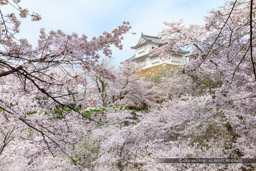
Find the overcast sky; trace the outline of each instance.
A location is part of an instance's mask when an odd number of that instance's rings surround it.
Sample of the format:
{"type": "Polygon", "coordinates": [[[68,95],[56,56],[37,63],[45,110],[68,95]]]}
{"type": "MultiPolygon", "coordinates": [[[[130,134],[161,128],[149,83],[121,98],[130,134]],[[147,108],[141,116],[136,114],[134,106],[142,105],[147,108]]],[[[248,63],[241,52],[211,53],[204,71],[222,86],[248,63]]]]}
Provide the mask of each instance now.
{"type": "Polygon", "coordinates": [[[79,35],[86,34],[89,38],[100,35],[103,31],[111,31],[124,21],[129,21],[132,27],[131,32],[135,32],[136,35],[129,33],[124,36],[125,40],[123,41],[124,49],[121,51],[113,47],[113,63],[117,66],[123,61],[132,56],[135,51],[129,48],[136,44],[142,32],[146,34],[155,36],[164,28],[163,21],[176,21],[183,19],[186,24],[204,24],[204,18],[209,10],[223,6],[226,0],[23,0],[21,4],[24,7],[32,11],[38,12],[42,16],[42,20],[38,22],[32,22],[26,19],[22,23],[21,29],[22,37],[25,37],[35,44],[38,37],[40,28],[45,28],[47,31],[60,29],[67,33],[77,32],[79,35]]]}

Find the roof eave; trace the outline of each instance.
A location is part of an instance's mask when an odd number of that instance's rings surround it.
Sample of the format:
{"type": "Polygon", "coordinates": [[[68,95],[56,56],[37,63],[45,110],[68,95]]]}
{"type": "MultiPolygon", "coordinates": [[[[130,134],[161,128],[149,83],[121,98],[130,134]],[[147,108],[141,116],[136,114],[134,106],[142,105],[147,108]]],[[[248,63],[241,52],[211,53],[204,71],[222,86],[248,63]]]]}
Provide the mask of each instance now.
{"type": "Polygon", "coordinates": [[[159,43],[148,41],[147,41],[143,43],[135,46],[132,46],[131,49],[136,49],[145,45],[150,44],[160,45],[160,46],[164,44],[165,43],[159,43]]]}

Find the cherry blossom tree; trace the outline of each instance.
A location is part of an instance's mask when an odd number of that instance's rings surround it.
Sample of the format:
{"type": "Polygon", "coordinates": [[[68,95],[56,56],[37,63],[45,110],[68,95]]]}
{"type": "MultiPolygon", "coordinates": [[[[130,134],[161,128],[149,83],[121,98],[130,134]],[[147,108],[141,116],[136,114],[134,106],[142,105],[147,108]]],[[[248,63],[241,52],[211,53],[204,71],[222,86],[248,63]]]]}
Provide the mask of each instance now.
{"type": "Polygon", "coordinates": [[[194,78],[202,78],[196,80],[203,82],[207,81],[213,87],[211,88],[222,87],[216,92],[212,89],[212,93],[217,93],[213,97],[217,96],[224,104],[237,104],[243,112],[252,113],[255,109],[254,101],[255,99],[255,81],[256,77],[255,64],[254,41],[255,25],[254,21],[255,11],[255,1],[239,1],[238,0],[228,2],[224,8],[219,10],[212,10],[210,16],[205,17],[206,22],[205,26],[191,25],[187,28],[182,21],[176,22],[165,22],[168,28],[163,30],[160,34],[164,42],[168,42],[167,46],[163,46],[160,51],[160,52],[164,54],[171,50],[176,50],[183,47],[190,46],[192,49],[192,54],[198,58],[186,69],[186,73],[193,75],[194,78]]]}
{"type": "MultiPolygon", "coordinates": [[[[256,156],[255,139],[256,126],[255,115],[255,30],[255,2],[251,0],[232,0],[222,8],[211,11],[209,16],[205,17],[206,24],[202,26],[195,25],[185,26],[182,21],[176,22],[165,22],[167,28],[160,33],[162,40],[168,43],[158,50],[163,56],[185,47],[190,46],[192,54],[196,59],[183,69],[177,69],[175,74],[170,77],[163,77],[159,83],[153,83],[137,76],[140,67],[132,63],[125,63],[118,69],[113,69],[106,63],[98,63],[101,53],[107,57],[111,56],[110,46],[114,45],[121,49],[122,34],[126,33],[130,27],[127,21],[113,31],[88,41],[86,36],[79,36],[74,33],[70,35],[66,34],[61,31],[51,31],[48,35],[42,28],[37,48],[30,45],[26,39],[17,40],[15,36],[19,31],[20,23],[16,14],[3,14],[0,9],[1,21],[1,27],[0,38],[1,42],[0,55],[0,88],[1,92],[0,105],[0,166],[5,170],[148,170],[252,170],[256,168],[255,164],[167,164],[157,162],[156,158],[171,157],[202,157],[251,158],[256,156]],[[93,113],[87,110],[85,105],[78,107],[74,104],[86,104],[85,96],[90,96],[92,92],[97,92],[96,99],[104,101],[111,99],[129,105],[146,104],[150,110],[145,113],[141,111],[131,111],[121,108],[117,109],[110,106],[106,108],[104,112],[93,113]],[[92,91],[87,89],[91,82],[95,83],[92,91]],[[88,74],[94,79],[89,81],[88,74]]],[[[20,17],[32,17],[32,20],[39,20],[41,16],[19,7],[19,0],[0,0],[0,6],[11,5],[20,13],[20,17]]]]}
{"type": "Polygon", "coordinates": [[[114,103],[124,104],[130,106],[135,106],[140,105],[140,107],[147,104],[147,101],[145,97],[147,90],[150,87],[151,83],[146,81],[144,78],[138,76],[137,73],[141,70],[141,65],[131,62],[125,62],[120,65],[117,69],[110,65],[109,61],[102,61],[102,63],[97,66],[93,69],[93,73],[91,75],[92,81],[94,84],[93,88],[95,93],[99,95],[103,105],[105,106],[108,101],[112,101],[114,103]],[[101,66],[100,68],[105,68],[105,72],[97,69],[101,66]],[[104,74],[108,72],[108,75],[104,74]]]}
{"type": "Polygon", "coordinates": [[[114,83],[112,87],[115,90],[111,91],[113,92],[113,98],[115,102],[118,98],[121,102],[121,103],[126,104],[131,106],[135,106],[140,103],[143,103],[144,99],[143,94],[143,82],[144,82],[136,73],[141,69],[141,65],[131,62],[124,62],[118,69],[116,72],[116,78],[114,83]]]}
{"type": "Polygon", "coordinates": [[[115,72],[115,69],[113,65],[112,67],[110,61],[103,59],[101,62],[94,67],[92,68],[92,72],[90,73],[91,83],[91,88],[90,88],[92,97],[93,96],[96,96],[95,99],[100,99],[102,105],[105,106],[108,104],[110,98],[110,87],[112,86],[115,79],[115,76],[113,72],[115,72]]]}
{"type": "Polygon", "coordinates": [[[249,149],[254,149],[256,145],[252,143],[255,141],[255,135],[251,132],[255,132],[255,87],[256,83],[255,70],[255,24],[254,20],[255,12],[255,1],[237,0],[228,2],[222,9],[209,11],[212,14],[204,18],[206,23],[204,26],[195,25],[185,26],[182,21],[176,22],[165,22],[166,28],[160,34],[164,42],[167,42],[167,45],[160,48],[159,52],[165,55],[171,52],[190,46],[192,52],[191,56],[196,58],[183,70],[197,85],[202,86],[208,89],[207,93],[211,96],[213,107],[216,111],[210,116],[217,120],[224,120],[228,125],[228,130],[232,132],[231,152],[238,156],[254,157],[253,151],[248,152],[249,149]],[[223,112],[227,116],[223,117],[223,112]]]}
{"type": "MultiPolygon", "coordinates": [[[[190,46],[192,51],[191,56],[196,58],[183,71],[187,76],[183,79],[165,79],[164,91],[169,87],[174,87],[173,91],[168,92],[174,96],[155,108],[151,108],[150,112],[146,114],[141,113],[138,124],[132,126],[132,124],[122,128],[116,127],[110,136],[103,139],[102,146],[103,150],[100,157],[96,160],[97,164],[96,168],[100,170],[137,170],[135,163],[140,163],[141,169],[148,170],[252,170],[256,168],[255,164],[249,164],[243,163],[226,165],[222,164],[166,164],[156,162],[155,158],[170,157],[203,157],[216,158],[220,157],[227,158],[255,158],[255,127],[255,89],[256,85],[255,68],[255,24],[254,20],[255,12],[255,1],[237,0],[228,2],[223,8],[211,11],[209,16],[205,17],[206,26],[201,26],[195,25],[185,26],[182,21],[176,22],[165,22],[168,28],[163,30],[160,34],[164,42],[168,42],[166,46],[162,46],[159,51],[163,56],[167,54],[185,47],[190,46]],[[191,85],[196,90],[194,92],[189,89],[183,93],[179,90],[184,90],[191,85]]],[[[156,91],[155,95],[164,93],[160,91],[156,91]]],[[[113,131],[113,127],[109,128],[113,131]]]]}
{"type": "Polygon", "coordinates": [[[0,8],[0,20],[1,24],[0,29],[0,84],[1,96],[0,100],[1,128],[0,140],[1,167],[5,168],[8,163],[8,159],[13,161],[16,159],[11,159],[11,153],[15,152],[22,153],[18,161],[24,158],[23,167],[32,169],[38,167],[42,158],[46,156],[56,156],[65,155],[71,163],[77,165],[76,169],[81,169],[79,162],[73,155],[76,149],[75,144],[82,141],[87,134],[86,129],[91,129],[91,126],[97,124],[97,119],[86,117],[81,110],[70,104],[72,98],[72,104],[83,100],[83,92],[86,88],[87,84],[85,74],[91,71],[92,67],[98,67],[99,71],[102,67],[96,65],[102,52],[107,57],[111,57],[111,51],[110,46],[113,45],[122,50],[121,40],[123,36],[130,28],[129,23],[125,22],[110,33],[104,32],[101,36],[92,38],[92,40],[88,40],[86,34],[79,37],[76,33],[66,34],[62,30],[51,31],[47,34],[44,29],[41,29],[37,47],[33,47],[26,39],[17,40],[16,36],[19,32],[21,22],[18,18],[25,18],[29,17],[34,21],[40,20],[41,16],[35,13],[30,13],[28,9],[22,8],[19,4],[21,0],[0,0],[0,7],[11,6],[16,11],[12,13],[4,13],[0,8]],[[18,142],[22,142],[22,149],[19,148],[18,142]],[[15,13],[19,12],[19,16],[15,13]]]}

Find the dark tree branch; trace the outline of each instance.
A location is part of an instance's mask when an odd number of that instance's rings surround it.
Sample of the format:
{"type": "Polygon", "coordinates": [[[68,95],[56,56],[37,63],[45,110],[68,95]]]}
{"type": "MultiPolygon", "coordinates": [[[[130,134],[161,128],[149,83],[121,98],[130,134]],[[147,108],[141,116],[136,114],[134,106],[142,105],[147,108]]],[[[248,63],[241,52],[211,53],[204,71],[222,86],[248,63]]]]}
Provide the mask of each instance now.
{"type": "Polygon", "coordinates": [[[50,140],[63,152],[66,156],[70,158],[70,159],[79,169],[80,171],[81,169],[78,165],[75,159],[65,152],[61,146],[53,139],[42,131],[35,127],[29,123],[24,119],[23,118],[19,118],[19,120],[26,124],[29,127],[38,132],[42,135],[44,140],[47,145],[48,148],[52,154],[53,154],[51,150],[49,149],[49,145],[45,138],[47,137],[50,140]]]}
{"type": "Polygon", "coordinates": [[[250,52],[251,60],[253,68],[254,78],[255,76],[255,82],[256,80],[256,70],[253,57],[253,27],[252,23],[253,19],[253,2],[254,0],[249,1],[251,2],[250,5],[250,52]]]}
{"type": "Polygon", "coordinates": [[[225,22],[224,21],[224,25],[221,27],[220,31],[214,41],[211,45],[205,56],[203,60],[199,65],[199,67],[200,67],[202,63],[206,60],[209,55],[210,54],[213,47],[222,33],[222,31],[226,25],[231,16],[232,13],[234,9],[237,2],[237,0],[233,3],[233,4],[232,8],[225,22]]]}
{"type": "Polygon", "coordinates": [[[0,77],[6,76],[10,74],[14,73],[22,69],[22,66],[18,66],[17,68],[14,68],[8,71],[7,71],[0,73],[0,77]]]}

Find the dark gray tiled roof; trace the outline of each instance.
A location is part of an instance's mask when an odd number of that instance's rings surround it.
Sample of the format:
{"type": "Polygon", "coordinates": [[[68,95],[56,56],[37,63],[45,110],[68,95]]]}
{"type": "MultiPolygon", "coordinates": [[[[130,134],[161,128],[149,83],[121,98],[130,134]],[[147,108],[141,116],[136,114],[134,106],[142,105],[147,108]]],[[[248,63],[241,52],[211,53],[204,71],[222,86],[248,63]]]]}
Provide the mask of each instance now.
{"type": "Polygon", "coordinates": [[[136,46],[131,47],[132,49],[136,49],[136,48],[140,47],[149,43],[153,43],[158,45],[160,46],[166,44],[162,42],[161,42],[159,37],[154,36],[144,35],[142,32],[140,40],[142,38],[146,41],[140,44],[139,45],[139,41],[136,46]]]}
{"type": "Polygon", "coordinates": [[[161,42],[159,37],[146,35],[142,34],[142,36],[145,40],[158,44],[163,44],[165,43],[161,42]]]}

